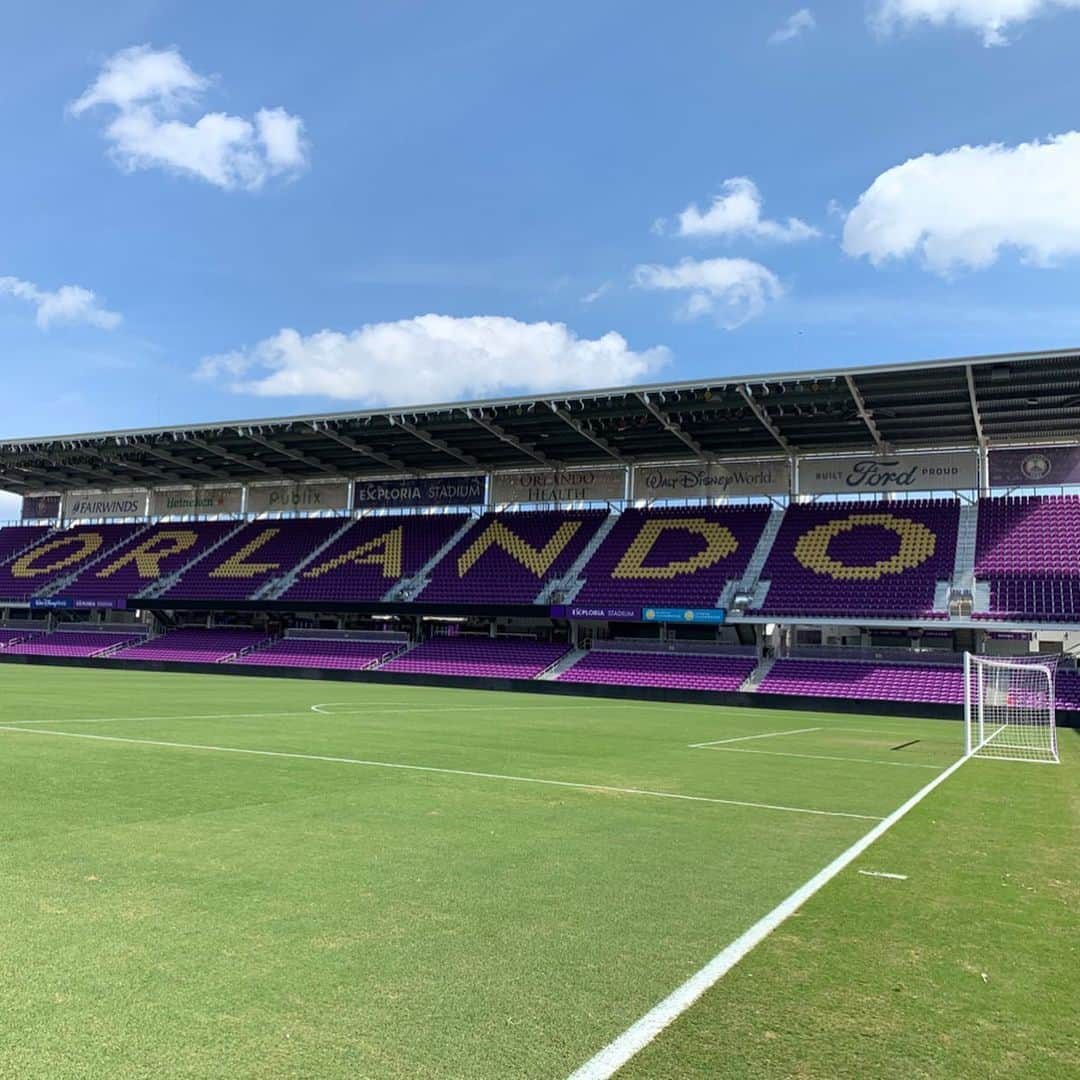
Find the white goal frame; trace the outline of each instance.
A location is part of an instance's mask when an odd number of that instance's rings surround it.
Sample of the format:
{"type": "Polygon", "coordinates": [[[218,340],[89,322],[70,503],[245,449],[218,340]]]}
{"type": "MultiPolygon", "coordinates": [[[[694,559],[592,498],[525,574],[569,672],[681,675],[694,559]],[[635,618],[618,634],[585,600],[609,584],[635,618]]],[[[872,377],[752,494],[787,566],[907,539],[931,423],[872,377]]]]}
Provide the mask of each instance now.
{"type": "Polygon", "coordinates": [[[965,756],[1024,762],[1059,763],[1055,710],[1057,657],[1035,656],[1028,658],[994,658],[965,653],[964,664],[965,756]]]}

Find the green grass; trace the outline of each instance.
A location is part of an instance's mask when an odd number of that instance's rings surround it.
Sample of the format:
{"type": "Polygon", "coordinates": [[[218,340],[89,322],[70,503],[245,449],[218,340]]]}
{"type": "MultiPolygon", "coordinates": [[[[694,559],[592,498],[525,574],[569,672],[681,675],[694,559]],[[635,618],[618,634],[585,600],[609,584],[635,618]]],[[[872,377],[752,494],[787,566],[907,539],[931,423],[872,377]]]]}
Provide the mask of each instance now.
{"type": "MultiPolygon", "coordinates": [[[[961,748],[957,723],[281,680],[4,666],[4,723],[21,730],[0,730],[0,1077],[564,1077],[950,763],[961,748]],[[697,750],[692,743],[810,727],[822,730],[697,750]],[[159,745],[167,742],[308,756],[271,756],[159,745]],[[319,702],[338,703],[331,716],[310,711],[319,702]]],[[[631,1076],[1064,1075],[1078,1066],[1069,1032],[1076,1006],[1077,750],[1066,737],[1062,768],[971,762],[729,975],[625,1070],[631,1076]],[[909,874],[906,883],[858,876],[867,867],[909,874]]]]}

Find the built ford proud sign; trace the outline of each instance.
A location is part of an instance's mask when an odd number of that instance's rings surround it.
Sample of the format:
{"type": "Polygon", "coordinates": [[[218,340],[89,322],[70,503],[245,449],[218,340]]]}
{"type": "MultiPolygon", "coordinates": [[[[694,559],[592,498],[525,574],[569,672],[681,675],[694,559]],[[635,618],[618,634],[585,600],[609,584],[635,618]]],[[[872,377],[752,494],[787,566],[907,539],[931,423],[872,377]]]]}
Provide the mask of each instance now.
{"type": "Polygon", "coordinates": [[[814,459],[802,459],[799,463],[799,494],[828,494],[858,492],[885,493],[974,489],[977,485],[977,459],[973,452],[961,452],[902,454],[887,457],[855,456],[814,459]]]}

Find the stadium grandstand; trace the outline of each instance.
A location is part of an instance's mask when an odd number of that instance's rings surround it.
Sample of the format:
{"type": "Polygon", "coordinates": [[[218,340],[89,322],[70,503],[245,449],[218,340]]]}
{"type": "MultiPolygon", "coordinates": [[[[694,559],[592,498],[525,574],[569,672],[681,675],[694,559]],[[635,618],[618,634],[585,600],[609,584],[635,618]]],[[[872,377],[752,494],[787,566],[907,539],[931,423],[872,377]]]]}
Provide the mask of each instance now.
{"type": "Polygon", "coordinates": [[[1061,351],[669,384],[470,403],[10,440],[0,443],[0,485],[23,496],[22,521],[0,530],[1,660],[122,666],[177,664],[264,673],[505,686],[542,682],[542,690],[781,701],[875,701],[953,712],[962,698],[961,654],[1063,653],[1059,707],[1080,708],[1068,672],[1080,635],[1080,354],[1061,351]]]}

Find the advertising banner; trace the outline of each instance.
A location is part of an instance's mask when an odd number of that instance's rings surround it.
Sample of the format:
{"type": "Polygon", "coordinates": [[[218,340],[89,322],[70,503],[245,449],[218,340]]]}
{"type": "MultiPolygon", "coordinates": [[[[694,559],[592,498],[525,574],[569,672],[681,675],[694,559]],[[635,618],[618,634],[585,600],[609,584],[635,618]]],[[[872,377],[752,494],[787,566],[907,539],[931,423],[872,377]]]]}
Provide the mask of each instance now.
{"type": "Polygon", "coordinates": [[[151,516],[180,515],[238,514],[242,511],[243,500],[243,492],[241,487],[193,487],[189,488],[155,491],[151,495],[151,516]]]}
{"type": "Polygon", "coordinates": [[[63,515],[65,519],[88,518],[131,518],[147,516],[147,491],[108,492],[93,491],[72,491],[65,495],[63,501],[63,515]]]}
{"type": "Polygon", "coordinates": [[[977,458],[972,450],[942,453],[900,454],[887,457],[871,455],[799,460],[799,490],[801,494],[878,493],[977,488],[977,458]]]}
{"type": "Polygon", "coordinates": [[[485,476],[481,475],[430,477],[373,481],[357,480],[354,485],[353,509],[403,507],[470,506],[483,505],[485,496],[485,476]]]}
{"type": "Polygon", "coordinates": [[[272,511],[297,511],[342,510],[348,508],[348,484],[344,482],[303,482],[292,484],[250,486],[248,490],[247,511],[253,513],[272,511]]]}
{"type": "Polygon", "coordinates": [[[1080,447],[1060,446],[1049,446],[1036,448],[991,450],[989,456],[989,478],[991,487],[1014,487],[1080,484],[1080,447]]]}
{"type": "Polygon", "coordinates": [[[577,620],[628,621],[636,622],[641,621],[641,609],[637,607],[592,605],[576,605],[572,604],[555,606],[550,609],[550,617],[577,620]]]}
{"type": "Polygon", "coordinates": [[[52,597],[38,598],[31,597],[29,602],[30,610],[70,609],[74,607],[74,601],[69,598],[52,597]]]}
{"type": "Polygon", "coordinates": [[[788,460],[775,460],[664,466],[645,466],[635,469],[633,481],[633,499],[640,500],[704,499],[762,495],[787,495],[791,479],[788,460]]]}
{"type": "Polygon", "coordinates": [[[59,597],[47,597],[43,598],[30,598],[30,610],[107,609],[127,609],[127,598],[81,598],[59,597]]]}
{"type": "Polygon", "coordinates": [[[643,620],[668,623],[723,624],[726,620],[726,610],[721,608],[705,609],[647,608],[643,611],[643,620]]]}
{"type": "Polygon", "coordinates": [[[601,469],[592,470],[538,471],[523,473],[499,473],[492,477],[491,501],[496,504],[510,504],[601,501],[621,501],[625,494],[625,471],[619,468],[601,469]]]}
{"type": "Polygon", "coordinates": [[[22,520],[46,518],[59,518],[61,498],[59,495],[42,495],[40,496],[24,496],[22,500],[21,515],[22,520]]]}

